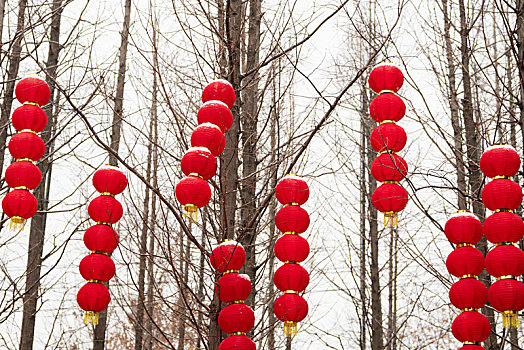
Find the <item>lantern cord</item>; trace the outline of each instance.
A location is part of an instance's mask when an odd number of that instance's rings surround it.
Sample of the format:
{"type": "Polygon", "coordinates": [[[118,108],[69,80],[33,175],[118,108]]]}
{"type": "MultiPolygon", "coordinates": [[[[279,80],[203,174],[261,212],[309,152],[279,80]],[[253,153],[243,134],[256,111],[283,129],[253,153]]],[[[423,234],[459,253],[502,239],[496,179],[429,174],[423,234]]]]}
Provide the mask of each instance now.
{"type": "Polygon", "coordinates": [[[91,311],[87,311],[85,314],[84,319],[84,324],[87,324],[98,325],[99,320],[99,316],[98,312],[91,311]]]}
{"type": "Polygon", "coordinates": [[[13,216],[10,221],[10,229],[14,231],[16,231],[20,228],[20,230],[24,230],[25,226],[25,222],[26,220],[22,217],[17,216],[13,216]],[[21,228],[19,227],[21,226],[21,228]]]}
{"type": "Polygon", "coordinates": [[[393,227],[398,227],[398,214],[395,212],[392,211],[384,213],[384,224],[386,227],[390,227],[395,228],[393,227]]]}
{"type": "Polygon", "coordinates": [[[297,332],[297,323],[293,321],[285,321],[284,324],[283,332],[285,336],[289,338],[292,337],[296,336],[297,332]]]}
{"type": "Polygon", "coordinates": [[[503,328],[505,329],[518,328],[519,324],[518,314],[516,312],[512,311],[506,311],[502,313],[503,321],[503,328]]]}

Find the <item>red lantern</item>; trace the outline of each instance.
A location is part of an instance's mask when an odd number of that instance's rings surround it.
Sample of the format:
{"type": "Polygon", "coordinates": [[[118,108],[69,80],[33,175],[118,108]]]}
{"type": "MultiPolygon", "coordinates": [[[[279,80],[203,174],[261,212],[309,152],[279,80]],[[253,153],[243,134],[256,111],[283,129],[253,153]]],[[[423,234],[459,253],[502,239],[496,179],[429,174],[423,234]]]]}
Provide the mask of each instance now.
{"type": "Polygon", "coordinates": [[[382,182],[391,181],[398,182],[404,179],[408,172],[408,166],[405,160],[401,157],[395,154],[387,153],[383,153],[376,158],[373,162],[371,166],[371,174],[377,181],[382,182]]]}
{"type": "Polygon", "coordinates": [[[111,299],[108,289],[102,284],[98,283],[87,283],[78,291],[77,296],[77,301],[79,305],[86,313],[84,320],[84,323],[98,324],[98,313],[102,311],[107,308],[111,299]]]}
{"type": "Polygon", "coordinates": [[[518,317],[517,312],[524,308],[524,285],[522,282],[512,279],[501,279],[494,283],[488,290],[488,299],[492,307],[494,308],[503,314],[503,327],[508,328],[512,327],[516,328],[518,325],[518,317]]]}
{"type": "Polygon", "coordinates": [[[305,299],[298,295],[293,293],[286,293],[275,300],[273,307],[273,311],[278,319],[285,322],[284,327],[284,334],[288,336],[296,335],[297,329],[296,323],[301,321],[308,315],[308,305],[305,299]]]}
{"type": "Polygon", "coordinates": [[[42,139],[37,135],[32,132],[20,132],[12,137],[9,142],[8,147],[11,154],[15,159],[29,159],[33,161],[37,161],[43,156],[45,149],[45,145],[42,139]]]}
{"type": "Polygon", "coordinates": [[[480,167],[483,173],[488,177],[493,178],[497,176],[506,176],[510,177],[515,175],[520,168],[521,161],[519,156],[515,149],[508,145],[496,145],[488,148],[482,155],[480,161],[480,167]]]}
{"type": "Polygon", "coordinates": [[[508,179],[502,179],[493,180],[484,186],[482,193],[482,201],[487,208],[493,211],[497,209],[502,209],[513,210],[519,207],[523,198],[522,189],[518,184],[508,179]]]}
{"type": "Polygon", "coordinates": [[[192,215],[198,212],[198,209],[208,204],[211,198],[211,190],[208,183],[204,180],[198,177],[188,176],[179,181],[175,188],[176,197],[180,204],[184,206],[184,210],[189,213],[194,220],[197,217],[192,215]]]}
{"type": "Polygon", "coordinates": [[[98,251],[108,253],[112,253],[116,248],[119,242],[119,238],[117,233],[111,226],[100,224],[95,225],[87,229],[83,237],[84,243],[88,250],[93,251],[98,251]]]}
{"type": "Polygon", "coordinates": [[[520,249],[512,245],[503,245],[494,248],[487,254],[485,260],[486,269],[492,276],[497,277],[512,275],[510,276],[519,276],[524,274],[524,252],[520,249]]]}
{"type": "Polygon", "coordinates": [[[6,169],[5,176],[5,180],[9,187],[14,188],[19,188],[31,190],[35,189],[40,183],[42,175],[38,167],[32,163],[28,161],[18,161],[13,163],[6,169]]]}
{"type": "Polygon", "coordinates": [[[220,155],[223,151],[225,147],[226,140],[224,135],[218,126],[211,123],[202,123],[195,128],[191,136],[191,147],[202,147],[206,148],[215,156],[220,155]]]}
{"type": "Polygon", "coordinates": [[[219,347],[219,350],[256,350],[256,344],[250,339],[244,335],[234,335],[228,337],[222,341],[219,347]]]}
{"type": "Polygon", "coordinates": [[[244,274],[234,273],[227,273],[220,278],[217,285],[216,291],[219,296],[221,301],[225,303],[230,303],[236,301],[243,301],[247,299],[251,292],[251,281],[248,275],[244,274]]]}
{"type": "Polygon", "coordinates": [[[46,82],[42,78],[34,74],[32,74],[27,77],[19,81],[16,85],[15,90],[15,94],[18,101],[22,104],[26,102],[35,103],[40,106],[44,105],[49,101],[50,95],[50,91],[49,87],[46,82]]]}
{"type": "Polygon", "coordinates": [[[504,242],[511,242],[515,243],[521,240],[524,234],[524,221],[517,215],[510,212],[498,212],[489,216],[484,222],[484,235],[486,236],[487,240],[494,244],[504,242]]]}
{"type": "Polygon", "coordinates": [[[88,207],[88,213],[92,220],[101,223],[105,223],[114,224],[120,220],[123,214],[123,208],[119,201],[111,196],[107,195],[102,195],[97,197],[91,201],[88,207]]]}
{"type": "Polygon", "coordinates": [[[487,287],[481,282],[474,278],[464,278],[453,284],[449,292],[449,297],[452,304],[457,308],[462,310],[468,308],[474,308],[479,309],[483,307],[487,301],[487,287]]]}
{"type": "Polygon", "coordinates": [[[307,240],[299,235],[291,234],[286,234],[278,239],[275,244],[274,249],[275,255],[280,261],[284,262],[289,261],[300,262],[304,261],[308,257],[310,250],[307,240]]]}
{"type": "Polygon", "coordinates": [[[223,133],[227,132],[232,125],[233,121],[233,117],[231,112],[228,106],[224,103],[216,100],[212,100],[204,103],[197,113],[197,120],[198,124],[207,123],[211,123],[219,127],[223,133]]]}
{"type": "Polygon", "coordinates": [[[299,177],[294,175],[288,175],[281,180],[280,180],[276,187],[275,192],[276,197],[282,205],[289,204],[302,205],[308,200],[309,196],[309,188],[306,182],[299,177]]]}
{"type": "Polygon", "coordinates": [[[484,269],[484,256],[480,251],[473,247],[467,246],[456,248],[449,256],[446,261],[446,265],[448,270],[452,275],[456,277],[471,276],[478,276],[484,269]]]}
{"type": "Polygon", "coordinates": [[[386,121],[390,121],[397,122],[401,120],[404,116],[406,112],[406,106],[403,100],[398,95],[390,93],[385,93],[378,96],[372,100],[369,107],[369,111],[372,118],[378,123],[382,123],[386,121]]]}
{"type": "Polygon", "coordinates": [[[397,125],[398,124],[388,122],[381,124],[374,129],[371,134],[370,141],[371,139],[371,145],[375,151],[380,153],[385,151],[394,152],[399,152],[405,147],[407,140],[407,136],[405,131],[402,127],[397,125]]]}
{"type": "Polygon", "coordinates": [[[15,227],[20,224],[24,224],[25,221],[35,215],[38,209],[38,203],[36,199],[33,194],[26,190],[19,189],[15,189],[7,194],[4,198],[2,202],[2,208],[4,212],[7,216],[11,218],[11,225],[15,224],[15,227]]]}
{"type": "Polygon", "coordinates": [[[19,107],[13,112],[12,117],[12,122],[15,129],[19,131],[26,130],[31,130],[37,133],[43,131],[47,123],[47,118],[46,114],[43,109],[37,106],[29,104],[26,104],[19,107]]]}
{"type": "Polygon", "coordinates": [[[390,62],[385,62],[378,65],[374,68],[370,74],[368,81],[370,87],[374,92],[379,93],[383,91],[389,91],[396,92],[402,87],[404,80],[403,74],[399,68],[390,62]]]}
{"type": "Polygon", "coordinates": [[[458,349],[461,350],[486,350],[485,348],[479,345],[476,345],[468,344],[458,349]]]}
{"type": "Polygon", "coordinates": [[[181,168],[183,173],[187,176],[201,176],[204,180],[208,180],[214,176],[216,172],[217,168],[217,163],[216,158],[212,155],[208,149],[201,147],[192,147],[186,152],[181,161],[181,168]]]}
{"type": "Polygon", "coordinates": [[[235,99],[235,92],[231,84],[227,80],[219,79],[211,82],[204,88],[202,95],[202,100],[204,103],[213,100],[217,100],[222,102],[226,104],[230,109],[234,105],[235,99]]]}
{"type": "Polygon", "coordinates": [[[218,317],[218,322],[219,326],[223,332],[230,334],[239,332],[246,333],[252,329],[254,325],[255,318],[253,310],[248,306],[243,303],[229,305],[222,309],[218,317]]]}
{"type": "Polygon", "coordinates": [[[89,255],[88,255],[81,260],[79,267],[80,272],[83,278],[88,281],[93,280],[105,282],[109,281],[115,274],[115,265],[112,259],[108,256],[104,254],[94,253],[89,255]]]}
{"type": "Polygon", "coordinates": [[[483,234],[481,222],[476,215],[466,211],[459,211],[459,212],[451,216],[445,225],[445,234],[449,241],[457,245],[462,243],[475,244],[481,239],[483,234]]]}
{"type": "Polygon", "coordinates": [[[309,275],[307,271],[301,266],[297,264],[291,264],[287,263],[278,268],[274,275],[274,281],[275,285],[279,290],[283,292],[290,291],[301,292],[305,290],[309,283],[309,275]]]}
{"type": "Polygon", "coordinates": [[[127,185],[127,179],[123,172],[117,167],[109,165],[106,165],[95,172],[93,176],[93,184],[97,191],[101,193],[108,193],[114,195],[122,193],[125,189],[127,185]]]}
{"type": "Polygon", "coordinates": [[[232,240],[228,240],[220,244],[214,248],[210,258],[211,265],[220,273],[231,270],[238,271],[244,264],[246,258],[246,254],[244,248],[237,242],[232,240]]]}
{"type": "Polygon", "coordinates": [[[481,342],[487,339],[491,332],[490,324],[486,317],[478,312],[474,311],[468,311],[460,314],[452,323],[452,332],[456,339],[462,342],[481,342]]]}
{"type": "Polygon", "coordinates": [[[379,211],[384,213],[384,225],[390,224],[392,226],[396,226],[398,223],[397,213],[401,211],[406,207],[408,200],[408,194],[402,186],[394,183],[384,183],[375,190],[372,195],[372,203],[379,211]]]}
{"type": "Polygon", "coordinates": [[[310,222],[309,214],[305,210],[299,206],[292,205],[281,208],[278,212],[275,217],[275,222],[278,230],[285,233],[286,232],[302,233],[306,231],[309,226],[310,222]]]}

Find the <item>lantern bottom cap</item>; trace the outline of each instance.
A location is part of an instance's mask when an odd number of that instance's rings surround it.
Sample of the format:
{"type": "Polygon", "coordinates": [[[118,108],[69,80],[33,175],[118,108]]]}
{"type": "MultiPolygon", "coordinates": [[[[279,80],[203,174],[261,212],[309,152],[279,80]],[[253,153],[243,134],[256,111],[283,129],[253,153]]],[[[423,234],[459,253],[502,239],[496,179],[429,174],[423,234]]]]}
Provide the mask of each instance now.
{"type": "Polygon", "coordinates": [[[196,222],[198,219],[198,208],[196,205],[192,204],[187,204],[185,205],[184,206],[184,210],[183,217],[188,217],[192,222],[196,222]]]}
{"type": "Polygon", "coordinates": [[[284,324],[283,332],[285,337],[290,338],[296,336],[297,332],[297,323],[293,321],[285,321],[284,324]]]}
{"type": "Polygon", "coordinates": [[[10,220],[10,229],[17,230],[21,225],[21,230],[23,230],[25,226],[26,219],[22,217],[18,216],[12,216],[10,220]]]}
{"type": "Polygon", "coordinates": [[[84,319],[84,324],[87,324],[98,325],[99,320],[99,316],[98,312],[91,311],[87,311],[85,314],[84,319]]]}
{"type": "Polygon", "coordinates": [[[398,213],[393,211],[389,211],[384,213],[384,224],[385,226],[395,228],[393,227],[398,227],[398,213]]]}

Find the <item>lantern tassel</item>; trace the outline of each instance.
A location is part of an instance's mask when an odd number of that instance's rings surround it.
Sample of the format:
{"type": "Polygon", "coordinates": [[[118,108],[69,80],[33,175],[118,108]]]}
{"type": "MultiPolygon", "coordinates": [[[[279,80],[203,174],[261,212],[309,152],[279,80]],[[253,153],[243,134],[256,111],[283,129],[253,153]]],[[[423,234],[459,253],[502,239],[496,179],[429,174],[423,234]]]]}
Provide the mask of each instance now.
{"type": "Polygon", "coordinates": [[[87,324],[98,325],[99,319],[99,314],[96,312],[92,311],[88,311],[85,313],[84,320],[84,324],[87,324]]]}
{"type": "Polygon", "coordinates": [[[19,230],[24,230],[25,226],[25,222],[26,220],[22,217],[17,216],[13,216],[10,221],[10,226],[9,226],[11,230],[16,231],[18,230],[21,225],[21,229],[19,230]]]}
{"type": "Polygon", "coordinates": [[[292,321],[285,321],[283,330],[284,336],[289,337],[287,338],[296,336],[297,332],[297,323],[292,321]]]}
{"type": "Polygon", "coordinates": [[[184,210],[183,217],[188,217],[192,222],[196,222],[198,219],[198,207],[195,205],[191,204],[187,204],[184,206],[184,210]]]}
{"type": "Polygon", "coordinates": [[[518,328],[519,324],[518,314],[514,311],[506,311],[502,313],[503,321],[503,328],[505,329],[518,328]]]}
{"type": "Polygon", "coordinates": [[[398,214],[395,212],[392,211],[384,213],[384,225],[387,227],[398,227],[398,214]]]}

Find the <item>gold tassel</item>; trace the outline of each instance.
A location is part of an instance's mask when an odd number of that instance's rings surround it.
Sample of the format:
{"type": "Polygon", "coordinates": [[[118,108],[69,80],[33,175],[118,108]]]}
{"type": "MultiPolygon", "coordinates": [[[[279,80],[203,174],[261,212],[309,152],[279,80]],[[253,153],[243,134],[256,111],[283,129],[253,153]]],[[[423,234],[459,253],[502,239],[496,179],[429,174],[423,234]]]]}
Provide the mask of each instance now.
{"type": "Polygon", "coordinates": [[[187,204],[184,206],[184,210],[183,217],[188,217],[192,222],[196,222],[198,219],[198,207],[192,204],[187,204]]]}
{"type": "Polygon", "coordinates": [[[287,338],[296,336],[297,332],[297,323],[293,321],[285,321],[283,330],[284,336],[289,337],[287,338]]]}
{"type": "Polygon", "coordinates": [[[92,311],[88,311],[85,313],[84,320],[84,324],[87,324],[98,325],[99,319],[99,314],[96,312],[92,311]]]}
{"type": "Polygon", "coordinates": [[[21,226],[20,230],[24,230],[25,226],[25,222],[26,220],[22,217],[17,216],[13,216],[10,221],[10,229],[14,231],[18,230],[20,226],[21,226]]]}
{"type": "Polygon", "coordinates": [[[387,227],[398,227],[398,215],[396,212],[390,211],[384,213],[384,225],[387,227]]]}
{"type": "Polygon", "coordinates": [[[505,329],[518,328],[519,324],[519,322],[518,315],[516,311],[508,310],[509,311],[505,311],[502,313],[503,321],[503,328],[505,329]]]}

